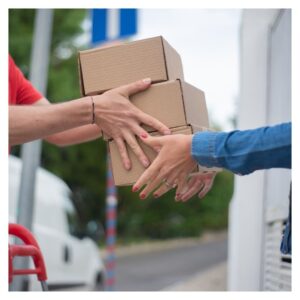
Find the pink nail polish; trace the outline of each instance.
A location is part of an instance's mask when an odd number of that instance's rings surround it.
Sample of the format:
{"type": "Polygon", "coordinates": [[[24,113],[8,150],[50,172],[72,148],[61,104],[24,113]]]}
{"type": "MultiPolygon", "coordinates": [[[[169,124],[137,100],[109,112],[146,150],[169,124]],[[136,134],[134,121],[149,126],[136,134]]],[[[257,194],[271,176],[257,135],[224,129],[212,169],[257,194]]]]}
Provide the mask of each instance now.
{"type": "Polygon", "coordinates": [[[149,165],[149,162],[147,160],[143,160],[143,164],[145,168],[146,166],[146,169],[149,165]]]}
{"type": "Polygon", "coordinates": [[[138,191],[138,187],[133,186],[135,187],[132,188],[132,192],[134,192],[138,191]]]}
{"type": "Polygon", "coordinates": [[[155,197],[153,198],[158,198],[160,196],[157,194],[152,195],[155,197]]]}
{"type": "Polygon", "coordinates": [[[143,133],[140,135],[142,139],[143,137],[144,139],[148,137],[147,133],[143,133]]]}
{"type": "Polygon", "coordinates": [[[140,199],[143,199],[147,196],[145,194],[141,194],[140,197],[140,199]]]}

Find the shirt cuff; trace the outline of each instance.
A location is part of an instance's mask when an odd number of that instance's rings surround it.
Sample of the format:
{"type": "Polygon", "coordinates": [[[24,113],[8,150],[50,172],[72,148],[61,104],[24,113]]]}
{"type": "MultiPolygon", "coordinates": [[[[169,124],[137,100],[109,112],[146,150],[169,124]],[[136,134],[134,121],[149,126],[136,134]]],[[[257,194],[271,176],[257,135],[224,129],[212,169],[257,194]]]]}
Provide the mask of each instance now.
{"type": "Polygon", "coordinates": [[[203,132],[199,132],[193,135],[191,151],[191,153],[193,157],[201,166],[210,167],[222,167],[219,162],[215,154],[215,146],[217,137],[219,133],[217,132],[212,132],[207,131],[203,132]]]}

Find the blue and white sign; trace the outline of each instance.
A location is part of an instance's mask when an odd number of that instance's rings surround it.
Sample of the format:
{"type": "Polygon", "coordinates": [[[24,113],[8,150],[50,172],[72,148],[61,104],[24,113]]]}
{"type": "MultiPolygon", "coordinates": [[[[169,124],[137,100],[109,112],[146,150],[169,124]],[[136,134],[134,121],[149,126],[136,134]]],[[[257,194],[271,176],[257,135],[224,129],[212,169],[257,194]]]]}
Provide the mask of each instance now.
{"type": "Polygon", "coordinates": [[[100,43],[126,38],[133,35],[137,33],[137,9],[92,9],[92,44],[102,44],[100,43]]]}

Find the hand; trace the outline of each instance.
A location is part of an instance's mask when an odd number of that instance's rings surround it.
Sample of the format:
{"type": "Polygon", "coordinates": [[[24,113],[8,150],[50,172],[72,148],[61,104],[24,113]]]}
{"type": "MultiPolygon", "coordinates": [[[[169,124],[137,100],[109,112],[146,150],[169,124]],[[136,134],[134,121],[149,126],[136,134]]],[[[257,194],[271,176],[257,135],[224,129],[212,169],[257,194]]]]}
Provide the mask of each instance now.
{"type": "Polygon", "coordinates": [[[140,136],[146,136],[147,132],[141,127],[141,123],[148,125],[163,134],[171,134],[170,130],[162,123],[149,115],[144,113],[132,104],[129,100],[129,96],[146,89],[151,85],[151,79],[148,78],[110,90],[101,95],[93,96],[95,107],[95,123],[108,135],[114,139],[118,147],[124,167],[128,170],[131,168],[131,164],[126,147],[125,142],[128,144],[144,166],[148,167],[150,163],[148,159],[137,142],[135,135],[140,136]]]}
{"type": "MultiPolygon", "coordinates": [[[[183,190],[182,194],[180,194],[174,199],[177,201],[181,201],[185,202],[199,192],[198,196],[200,197],[198,198],[203,198],[210,190],[213,184],[216,173],[217,172],[209,172],[201,173],[197,172],[199,173],[194,173],[190,175],[188,180],[183,188],[183,190]]],[[[157,198],[161,196],[167,192],[172,189],[172,186],[168,186],[167,184],[162,184],[153,194],[155,198],[157,198]]]]}
{"type": "Polygon", "coordinates": [[[210,190],[213,185],[214,179],[216,175],[216,172],[209,172],[205,173],[199,173],[191,174],[191,175],[186,185],[185,185],[181,194],[178,194],[177,198],[175,198],[177,201],[181,201],[185,202],[199,192],[198,196],[200,199],[204,197],[210,190]]]}
{"type": "Polygon", "coordinates": [[[153,137],[149,135],[141,138],[143,142],[159,152],[157,156],[148,169],[140,177],[132,188],[133,192],[140,190],[145,184],[146,186],[140,194],[141,199],[145,198],[163,182],[169,187],[175,187],[177,184],[177,191],[182,192],[187,180],[189,174],[196,169],[197,165],[196,161],[191,157],[191,151],[192,135],[175,134],[177,135],[162,136],[160,137],[153,137]]]}

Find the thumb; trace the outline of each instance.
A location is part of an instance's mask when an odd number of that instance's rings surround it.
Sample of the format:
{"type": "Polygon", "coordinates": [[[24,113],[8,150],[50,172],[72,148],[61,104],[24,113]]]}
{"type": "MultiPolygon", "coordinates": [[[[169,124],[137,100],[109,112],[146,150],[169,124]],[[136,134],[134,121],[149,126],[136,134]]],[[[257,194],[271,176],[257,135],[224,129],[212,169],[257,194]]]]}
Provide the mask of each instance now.
{"type": "Polygon", "coordinates": [[[118,92],[127,97],[131,95],[142,91],[150,87],[151,83],[151,78],[146,78],[142,80],[141,80],[125,85],[122,86],[116,89],[118,92]]]}

